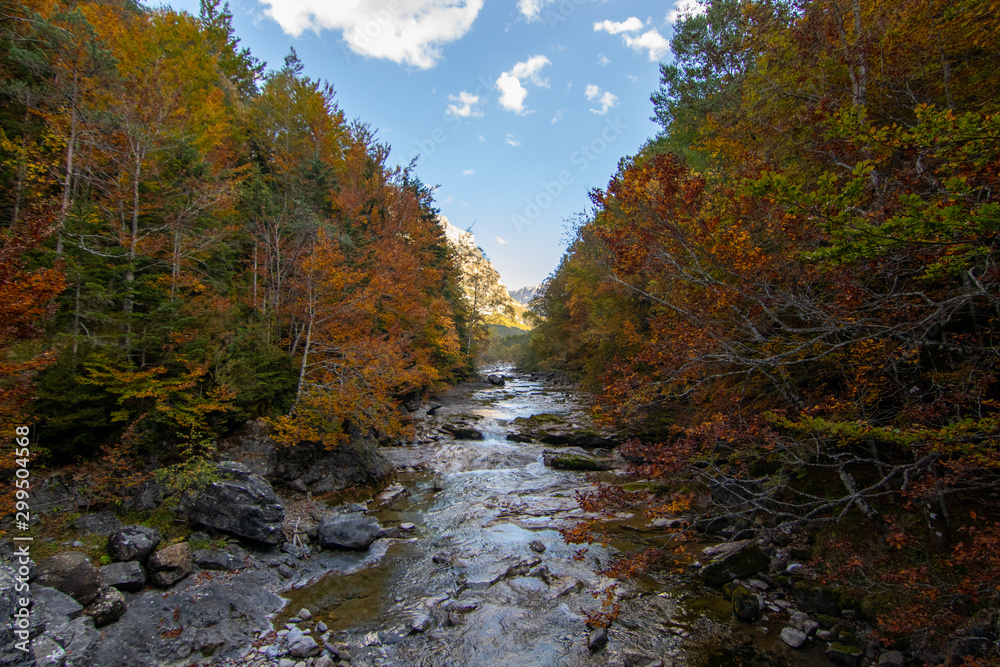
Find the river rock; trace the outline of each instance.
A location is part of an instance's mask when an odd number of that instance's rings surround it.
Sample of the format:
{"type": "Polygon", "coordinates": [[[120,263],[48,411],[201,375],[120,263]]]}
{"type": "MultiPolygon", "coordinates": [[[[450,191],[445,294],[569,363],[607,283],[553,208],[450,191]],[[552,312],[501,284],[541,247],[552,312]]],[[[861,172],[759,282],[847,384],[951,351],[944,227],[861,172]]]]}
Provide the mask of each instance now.
{"type": "Polygon", "coordinates": [[[87,605],[96,598],[101,587],[100,571],[92,565],[84,554],[77,552],[65,552],[51,557],[42,562],[38,567],[38,576],[35,582],[39,585],[53,587],[70,596],[81,604],[87,605]]]}
{"type": "Polygon", "coordinates": [[[109,586],[101,589],[100,593],[94,601],[85,608],[84,613],[93,618],[95,627],[100,628],[117,620],[127,611],[127,605],[124,596],[118,589],[109,586]]]}
{"type": "Polygon", "coordinates": [[[322,650],[316,640],[309,636],[303,636],[290,645],[289,651],[292,656],[300,658],[306,658],[313,657],[319,654],[322,650]]]}
{"type": "Polygon", "coordinates": [[[121,528],[121,523],[111,510],[97,513],[85,514],[75,520],[73,526],[81,533],[94,535],[107,536],[121,528]]]}
{"type": "Polygon", "coordinates": [[[337,514],[325,516],[319,528],[318,537],[321,546],[328,548],[367,549],[378,536],[382,528],[374,517],[359,513],[337,514]]]}
{"type": "Polygon", "coordinates": [[[545,465],[556,469],[589,471],[604,471],[618,467],[615,459],[606,457],[598,457],[578,447],[569,447],[561,450],[543,450],[543,461],[545,465]]]}
{"type": "Polygon", "coordinates": [[[157,529],[135,524],[120,529],[109,535],[107,549],[113,561],[145,561],[161,542],[161,535],[157,529]]]}
{"type": "Polygon", "coordinates": [[[735,579],[749,576],[766,569],[770,561],[767,555],[763,553],[756,544],[746,546],[738,551],[732,552],[713,560],[701,570],[701,577],[705,584],[713,587],[720,588],[726,583],[735,579]]]}
{"type": "Polygon", "coordinates": [[[491,374],[487,376],[487,380],[491,385],[498,386],[505,386],[505,379],[503,375],[497,374],[491,374]]]}
{"type": "Polygon", "coordinates": [[[197,493],[185,496],[179,512],[192,521],[242,537],[254,540],[265,544],[276,545],[283,541],[282,525],[285,515],[284,507],[268,482],[258,475],[253,474],[246,466],[233,462],[221,462],[216,468],[220,478],[197,493]]]}
{"type": "Polygon", "coordinates": [[[388,487],[375,497],[376,502],[379,504],[389,504],[406,496],[408,492],[407,488],[401,484],[396,483],[388,487]]]}
{"type": "Polygon", "coordinates": [[[784,627],[780,634],[780,639],[785,643],[792,648],[799,648],[805,644],[807,640],[806,634],[801,631],[791,627],[784,627]]]}
{"type": "Polygon", "coordinates": [[[440,428],[456,439],[463,440],[484,440],[483,433],[474,428],[467,426],[451,424],[445,424],[440,428]]]}
{"type": "Polygon", "coordinates": [[[192,571],[193,557],[190,545],[186,542],[181,542],[164,548],[153,554],[149,559],[147,565],[150,572],[150,582],[161,587],[169,587],[187,576],[192,571]]]}
{"type": "Polygon", "coordinates": [[[114,587],[120,590],[131,592],[138,592],[145,586],[147,578],[141,564],[135,561],[117,562],[100,568],[101,577],[103,585],[114,587]]]}
{"type": "Polygon", "coordinates": [[[757,622],[761,615],[761,611],[759,601],[756,595],[743,586],[737,586],[732,593],[732,603],[734,615],[741,621],[749,623],[757,622]]]}
{"type": "Polygon", "coordinates": [[[244,561],[229,552],[219,549],[200,549],[193,552],[193,562],[201,568],[206,570],[229,571],[235,571],[244,566],[244,561]]]}
{"type": "Polygon", "coordinates": [[[825,652],[826,657],[835,665],[842,667],[860,667],[863,659],[865,657],[863,649],[857,646],[840,643],[833,643],[825,652]]]}
{"type": "Polygon", "coordinates": [[[540,540],[536,539],[529,542],[529,548],[533,551],[537,553],[543,553],[546,551],[546,547],[544,543],[540,540]]]}

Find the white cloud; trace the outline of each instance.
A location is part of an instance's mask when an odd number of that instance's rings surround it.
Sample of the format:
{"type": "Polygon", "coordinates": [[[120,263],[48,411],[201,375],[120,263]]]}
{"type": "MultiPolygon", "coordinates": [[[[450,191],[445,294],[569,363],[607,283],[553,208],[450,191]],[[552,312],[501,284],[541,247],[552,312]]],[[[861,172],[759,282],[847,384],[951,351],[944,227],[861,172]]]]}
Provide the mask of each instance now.
{"type": "Polygon", "coordinates": [[[485,139],[483,135],[479,134],[478,136],[478,140],[481,142],[485,142],[485,139]]]}
{"type": "Polygon", "coordinates": [[[670,44],[656,29],[651,29],[637,37],[624,36],[624,40],[629,47],[636,51],[648,50],[649,61],[658,61],[669,52],[670,44]]]}
{"type": "Polygon", "coordinates": [[[361,55],[415,66],[424,69],[432,67],[441,59],[441,45],[459,39],[468,32],[483,6],[484,0],[335,0],[261,0],[268,7],[264,12],[278,23],[286,34],[296,37],[309,30],[319,33],[325,29],[342,31],[343,39],[351,50],[361,55]]]}
{"type": "Polygon", "coordinates": [[[475,172],[474,169],[467,169],[462,172],[464,176],[469,176],[474,175],[475,172]]]}
{"type": "Polygon", "coordinates": [[[482,117],[483,113],[480,109],[476,108],[480,101],[480,97],[462,90],[458,96],[450,95],[448,97],[450,103],[445,114],[461,118],[482,117]]]}
{"type": "Polygon", "coordinates": [[[628,32],[637,32],[644,27],[644,23],[636,17],[631,17],[622,22],[614,22],[610,20],[594,23],[594,31],[604,31],[613,35],[628,32]]]}
{"type": "Polygon", "coordinates": [[[598,63],[602,66],[606,66],[612,63],[603,53],[598,53],[598,63]]]}
{"type": "Polygon", "coordinates": [[[498,235],[498,236],[495,237],[496,242],[500,244],[507,244],[508,242],[507,240],[498,235]]]}
{"type": "Polygon", "coordinates": [[[521,146],[521,142],[516,139],[512,133],[507,133],[506,138],[506,143],[511,146],[516,147],[521,146]]]}
{"type": "Polygon", "coordinates": [[[522,15],[530,22],[536,20],[541,20],[541,12],[542,8],[548,5],[554,4],[559,0],[518,0],[517,6],[522,15]]]}
{"type": "Polygon", "coordinates": [[[654,27],[642,32],[645,26],[643,22],[636,17],[630,17],[622,22],[615,22],[608,20],[594,23],[594,30],[607,32],[612,35],[621,34],[625,44],[635,51],[641,52],[646,51],[650,61],[658,61],[669,52],[669,41],[662,36],[654,27]]]}
{"type": "Polygon", "coordinates": [[[617,104],[618,97],[608,91],[601,92],[600,88],[594,84],[588,84],[585,91],[585,98],[591,101],[597,100],[601,106],[601,109],[593,108],[589,109],[594,113],[600,115],[604,115],[617,104]]]}
{"type": "Polygon", "coordinates": [[[520,114],[527,113],[524,107],[524,101],[528,93],[522,82],[527,80],[537,86],[544,87],[549,87],[548,79],[542,79],[539,75],[540,69],[551,62],[543,55],[536,55],[523,62],[516,63],[510,71],[502,73],[496,82],[496,86],[500,93],[500,104],[504,109],[520,114]]]}
{"type": "Polygon", "coordinates": [[[554,113],[553,117],[550,124],[554,124],[560,121],[563,117],[564,113],[564,109],[557,109],[554,113]]]}
{"type": "Polygon", "coordinates": [[[705,7],[697,0],[677,0],[673,9],[667,14],[666,19],[668,23],[676,23],[679,19],[694,15],[700,15],[705,13],[705,7]]]}

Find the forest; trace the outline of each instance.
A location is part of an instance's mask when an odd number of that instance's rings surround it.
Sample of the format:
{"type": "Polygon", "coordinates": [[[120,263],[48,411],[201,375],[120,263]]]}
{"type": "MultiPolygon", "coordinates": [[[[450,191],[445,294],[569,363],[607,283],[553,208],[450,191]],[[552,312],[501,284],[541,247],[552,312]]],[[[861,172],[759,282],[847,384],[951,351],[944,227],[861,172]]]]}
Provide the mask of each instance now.
{"type": "MultiPolygon", "coordinates": [[[[37,466],[104,462],[108,488],[149,466],[162,468],[180,485],[202,473],[217,438],[257,416],[272,419],[280,440],[335,445],[357,432],[391,438],[403,431],[399,400],[467,374],[473,369],[467,350],[469,311],[461,294],[456,262],[439,225],[432,190],[407,168],[390,167],[388,147],[364,121],[348,121],[329,83],[309,79],[293,50],[272,70],[239,45],[228,4],[203,0],[199,16],[142,6],[130,0],[3,3],[0,18],[0,406],[5,431],[31,423],[37,466]]],[[[13,451],[6,448],[2,468],[14,467],[13,451]]]]}
{"type": "MultiPolygon", "coordinates": [[[[713,519],[744,527],[755,523],[786,531],[810,530],[814,566],[877,623],[879,637],[911,649],[955,643],[995,624],[1000,594],[1000,498],[998,492],[1000,396],[998,231],[1000,227],[999,5],[986,0],[883,2],[872,0],[711,0],[705,13],[679,21],[651,108],[661,131],[633,156],[623,159],[606,187],[591,192],[592,206],[536,307],[546,321],[531,334],[530,360],[576,372],[598,396],[600,418],[630,433],[629,455],[640,474],[671,486],[660,511],[690,517],[689,528],[713,519]]],[[[587,501],[595,508],[647,501],[607,488],[587,501]]],[[[582,526],[578,539],[600,527],[582,526]]]]}

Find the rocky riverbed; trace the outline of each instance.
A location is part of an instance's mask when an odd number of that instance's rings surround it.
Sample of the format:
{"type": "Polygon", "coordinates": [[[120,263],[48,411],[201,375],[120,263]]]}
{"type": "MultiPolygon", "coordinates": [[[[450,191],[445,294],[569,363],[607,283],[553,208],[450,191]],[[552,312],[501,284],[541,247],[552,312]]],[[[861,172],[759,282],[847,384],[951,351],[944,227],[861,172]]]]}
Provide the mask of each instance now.
{"type": "MultiPolygon", "coordinates": [[[[199,531],[168,545],[149,526],[123,526],[109,513],[83,515],[78,527],[108,537],[104,566],[71,549],[32,567],[31,655],[15,651],[11,626],[0,640],[0,665],[186,665],[204,663],[322,667],[333,665],[849,665],[902,665],[902,655],[876,649],[864,639],[869,627],[830,592],[809,582],[806,554],[793,536],[758,532],[695,548],[682,574],[666,570],[621,583],[596,573],[619,554],[668,543],[670,519],[648,517],[639,509],[611,517],[613,541],[581,551],[564,543],[558,531],[586,518],[575,497],[598,480],[622,479],[626,463],[616,454],[617,439],[590,423],[579,396],[557,377],[506,372],[413,406],[415,440],[379,450],[379,468],[395,470],[396,482],[366,502],[332,506],[312,499],[309,485],[330,485],[309,459],[283,463],[256,428],[228,450],[238,461],[220,463],[218,483],[181,500],[177,511],[199,531]],[[615,584],[620,613],[608,630],[588,623],[615,584]]],[[[0,567],[0,594],[14,589],[16,569],[0,567]]],[[[0,556],[12,559],[13,543],[0,544],[0,556]]],[[[0,601],[13,609],[13,597],[5,593],[0,601]]]]}

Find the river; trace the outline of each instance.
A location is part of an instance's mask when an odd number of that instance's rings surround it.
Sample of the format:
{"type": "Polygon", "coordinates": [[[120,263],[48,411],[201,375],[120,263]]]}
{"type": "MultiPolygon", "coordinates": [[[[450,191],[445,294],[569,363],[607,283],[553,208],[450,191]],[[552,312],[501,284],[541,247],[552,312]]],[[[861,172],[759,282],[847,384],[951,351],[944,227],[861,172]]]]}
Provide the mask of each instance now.
{"type": "MultiPolygon", "coordinates": [[[[585,515],[576,502],[576,491],[591,489],[592,479],[586,473],[553,469],[543,464],[544,444],[510,442],[506,436],[514,419],[543,413],[561,415],[568,423],[583,417],[582,397],[571,389],[547,385],[525,374],[512,374],[503,387],[485,386],[451,395],[425,424],[423,442],[385,449],[408,493],[387,505],[370,511],[384,526],[415,525],[405,538],[394,539],[375,566],[347,575],[331,574],[311,586],[286,594],[291,600],[275,623],[278,628],[302,607],[326,622],[334,638],[350,646],[353,665],[457,666],[652,665],[661,664],[704,665],[744,664],[720,648],[729,626],[690,609],[685,591],[648,575],[619,585],[623,611],[610,629],[608,645],[596,651],[589,650],[585,613],[602,609],[596,597],[615,581],[595,573],[619,553],[663,542],[663,534],[620,529],[611,545],[591,545],[583,560],[576,557],[579,545],[566,545],[557,530],[575,525],[585,515]],[[435,439],[437,429],[449,423],[471,425],[483,434],[483,440],[435,439]]],[[[624,523],[649,524],[645,517],[617,516],[624,523]]]]}

